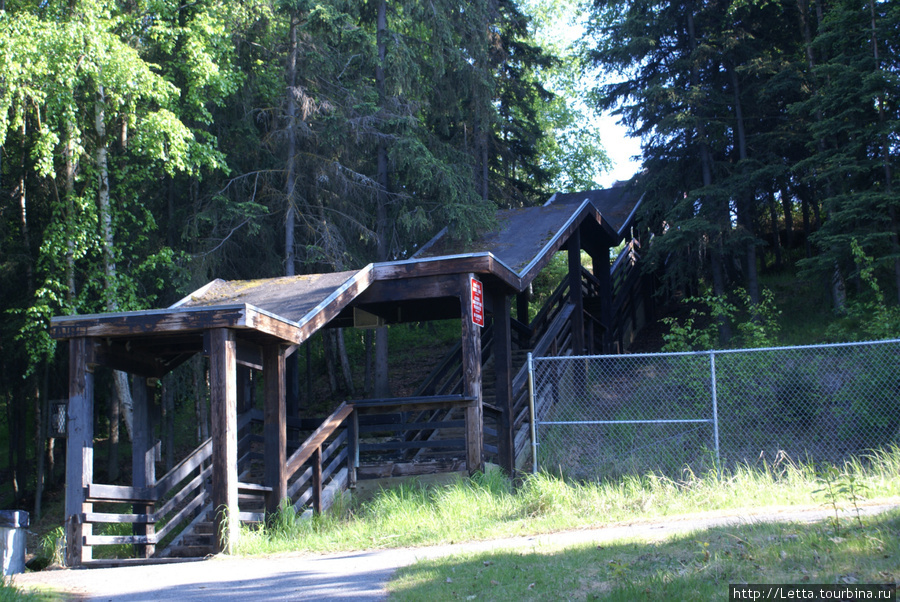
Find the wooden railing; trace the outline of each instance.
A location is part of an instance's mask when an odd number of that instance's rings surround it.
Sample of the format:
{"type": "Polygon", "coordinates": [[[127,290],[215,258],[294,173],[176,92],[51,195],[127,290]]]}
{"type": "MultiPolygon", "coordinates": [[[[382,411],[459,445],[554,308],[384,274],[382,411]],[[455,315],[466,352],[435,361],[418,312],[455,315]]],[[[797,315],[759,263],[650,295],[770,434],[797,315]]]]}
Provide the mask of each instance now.
{"type": "Polygon", "coordinates": [[[81,519],[87,524],[131,524],[135,526],[133,535],[85,535],[83,544],[87,546],[132,544],[138,546],[140,555],[149,556],[153,554],[154,547],[193,517],[210,499],[206,484],[211,472],[212,441],[208,439],[153,485],[143,488],[92,483],[86,486],[86,506],[81,519]],[[99,511],[98,506],[110,511],[99,511]]]}
{"type": "Polygon", "coordinates": [[[338,493],[355,484],[358,464],[358,424],[354,406],[344,402],[314,431],[286,461],[286,470],[288,485],[288,496],[297,512],[308,506],[316,513],[324,512],[332,503],[338,493]]]}

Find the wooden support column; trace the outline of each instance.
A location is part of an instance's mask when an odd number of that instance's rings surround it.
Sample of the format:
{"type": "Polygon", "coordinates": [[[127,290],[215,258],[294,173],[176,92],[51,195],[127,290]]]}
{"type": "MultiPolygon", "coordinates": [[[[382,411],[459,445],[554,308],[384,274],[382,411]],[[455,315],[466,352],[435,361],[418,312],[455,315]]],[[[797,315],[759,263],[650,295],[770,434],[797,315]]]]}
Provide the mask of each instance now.
{"type": "MultiPolygon", "coordinates": [[[[152,405],[153,391],[145,377],[135,377],[132,391],[133,401],[132,483],[135,488],[142,488],[154,486],[156,480],[155,471],[155,447],[152,432],[152,405]]],[[[150,558],[155,551],[155,545],[137,544],[135,548],[135,556],[141,558],[150,558]]],[[[133,531],[134,535],[152,536],[155,530],[154,524],[133,524],[133,531]]],[[[143,504],[133,504],[133,510],[134,514],[151,514],[154,506],[143,504]]]]}
{"type": "Polygon", "coordinates": [[[529,316],[530,284],[529,287],[516,295],[516,319],[523,324],[528,325],[530,324],[529,316]]]}
{"type": "MultiPolygon", "coordinates": [[[[286,464],[286,417],[287,413],[286,396],[286,369],[285,348],[280,345],[269,345],[263,349],[263,370],[265,383],[264,436],[264,484],[273,489],[266,497],[266,512],[270,514],[275,512],[281,502],[287,495],[286,464]]],[[[296,365],[296,357],[292,363],[296,365]]]]}
{"type": "Polygon", "coordinates": [[[481,358],[481,327],[473,323],[472,308],[472,281],[475,276],[471,274],[461,274],[461,329],[462,333],[461,346],[463,377],[463,395],[476,398],[475,404],[465,409],[466,467],[470,475],[484,470],[483,441],[482,371],[481,358]]]}
{"type": "Polygon", "coordinates": [[[576,229],[567,242],[570,298],[575,307],[572,316],[572,343],[574,355],[583,355],[585,351],[584,338],[584,314],[581,267],[581,256],[580,231],[576,229]]]}
{"type": "Polygon", "coordinates": [[[612,309],[613,297],[611,272],[611,268],[609,258],[609,249],[607,246],[605,256],[592,257],[593,263],[593,270],[595,277],[600,281],[601,313],[600,321],[604,328],[602,353],[612,353],[615,351],[613,343],[612,332],[612,309]]]}
{"type": "Polygon", "coordinates": [[[91,535],[91,526],[83,522],[83,513],[91,510],[91,504],[85,504],[85,487],[93,482],[93,430],[94,378],[92,366],[88,362],[88,354],[92,341],[83,337],[69,340],[69,399],[67,411],[66,501],[65,506],[66,536],[66,564],[72,567],[91,560],[91,547],[84,545],[84,537],[91,535]]]}
{"type": "Polygon", "coordinates": [[[493,350],[496,378],[496,404],[501,410],[500,423],[498,427],[498,443],[501,468],[505,470],[511,479],[514,475],[515,465],[514,450],[512,380],[513,376],[512,372],[511,333],[510,323],[511,317],[510,298],[501,292],[494,292],[493,296],[494,318],[493,350]]]}
{"type": "Polygon", "coordinates": [[[217,536],[214,547],[217,552],[230,552],[238,534],[239,523],[237,453],[237,422],[236,403],[237,399],[236,352],[234,333],[229,329],[219,328],[209,330],[209,366],[211,418],[213,451],[212,462],[212,486],[211,497],[217,536]]]}

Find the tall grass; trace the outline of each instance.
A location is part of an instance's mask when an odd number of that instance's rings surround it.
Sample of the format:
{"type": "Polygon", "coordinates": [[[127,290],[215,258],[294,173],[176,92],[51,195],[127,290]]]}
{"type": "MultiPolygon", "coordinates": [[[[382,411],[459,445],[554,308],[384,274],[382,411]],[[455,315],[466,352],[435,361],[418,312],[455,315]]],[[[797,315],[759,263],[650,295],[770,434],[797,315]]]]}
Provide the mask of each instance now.
{"type": "MultiPolygon", "coordinates": [[[[426,486],[413,480],[382,491],[369,501],[358,504],[344,497],[329,513],[309,519],[300,518],[287,506],[264,527],[245,528],[235,551],[240,554],[260,554],[290,551],[330,551],[428,545],[513,536],[703,512],[739,510],[745,512],[789,506],[832,506],[821,492],[820,467],[791,461],[784,457],[772,464],[741,465],[720,475],[713,470],[701,475],[686,471],[677,479],[651,474],[595,483],[573,483],[548,474],[528,475],[515,489],[499,470],[459,479],[445,486],[426,486]]],[[[880,499],[900,496],[900,447],[896,447],[855,458],[838,467],[840,474],[856,483],[867,499],[880,499]]]]}

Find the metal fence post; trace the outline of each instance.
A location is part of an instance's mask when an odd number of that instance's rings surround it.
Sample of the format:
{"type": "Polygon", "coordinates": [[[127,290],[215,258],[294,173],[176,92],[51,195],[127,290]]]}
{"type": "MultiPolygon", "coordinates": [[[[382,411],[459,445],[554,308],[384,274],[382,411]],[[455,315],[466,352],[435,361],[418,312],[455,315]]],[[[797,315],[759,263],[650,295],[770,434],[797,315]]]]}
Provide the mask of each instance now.
{"type": "Polygon", "coordinates": [[[530,414],[530,430],[532,450],[532,473],[537,474],[538,470],[537,453],[536,424],[536,417],[534,397],[534,370],[532,353],[530,351],[527,355],[529,410],[530,414]]]}
{"type": "Polygon", "coordinates": [[[721,477],[721,468],[719,442],[719,430],[718,419],[717,396],[716,377],[715,358],[715,351],[711,349],[710,354],[711,382],[713,431],[717,474],[721,477]]]}

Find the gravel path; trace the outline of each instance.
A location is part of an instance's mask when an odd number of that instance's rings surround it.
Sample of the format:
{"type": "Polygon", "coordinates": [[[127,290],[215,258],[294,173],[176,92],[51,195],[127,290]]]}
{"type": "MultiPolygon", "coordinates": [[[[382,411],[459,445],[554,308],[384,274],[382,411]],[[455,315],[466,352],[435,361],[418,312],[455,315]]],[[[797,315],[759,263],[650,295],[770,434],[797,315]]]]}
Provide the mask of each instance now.
{"type": "MultiPolygon", "coordinates": [[[[161,600],[177,600],[181,602],[269,601],[288,600],[341,600],[380,601],[386,598],[384,586],[398,568],[412,564],[418,560],[462,553],[509,548],[529,549],[547,549],[584,543],[601,543],[627,538],[654,541],[676,534],[721,526],[759,522],[813,522],[827,519],[832,513],[822,508],[808,509],[786,508],[781,510],[768,508],[758,513],[750,511],[669,517],[655,521],[488,541],[419,548],[409,548],[317,555],[307,553],[248,558],[220,556],[201,561],[115,568],[47,571],[17,575],[14,580],[15,585],[24,589],[47,588],[67,594],[68,599],[101,602],[155,602],[161,600]]],[[[891,499],[863,507],[863,514],[870,515],[900,507],[900,499],[891,499]]]]}

